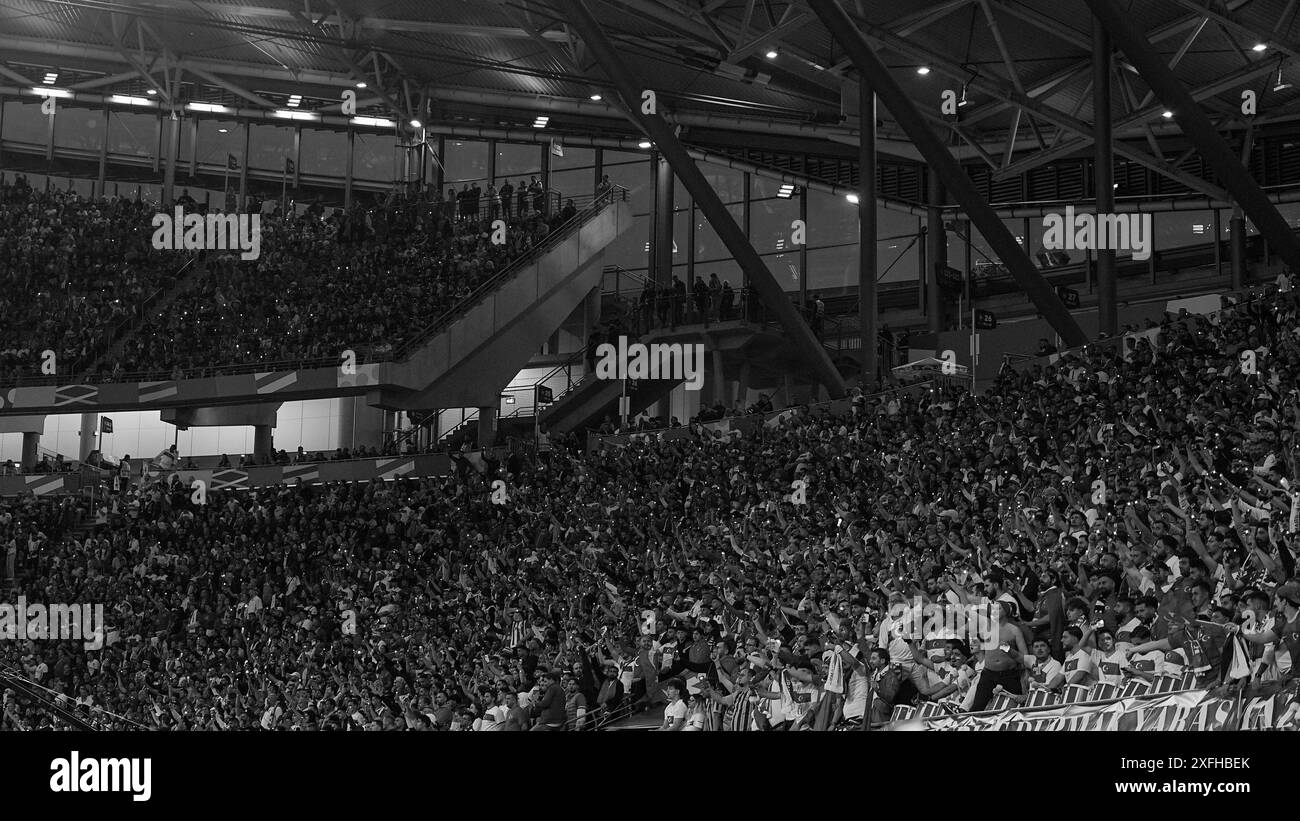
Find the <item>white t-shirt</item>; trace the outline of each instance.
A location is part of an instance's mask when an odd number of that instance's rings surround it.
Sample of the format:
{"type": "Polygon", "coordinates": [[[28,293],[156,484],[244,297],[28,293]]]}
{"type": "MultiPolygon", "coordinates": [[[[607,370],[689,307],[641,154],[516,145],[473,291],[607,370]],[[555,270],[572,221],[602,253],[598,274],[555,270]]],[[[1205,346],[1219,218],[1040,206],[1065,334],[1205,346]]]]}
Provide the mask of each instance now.
{"type": "Polygon", "coordinates": [[[1097,668],[1089,650],[1077,649],[1067,655],[1063,668],[1068,683],[1071,675],[1079,670],[1086,674],[1081,681],[1073,682],[1087,686],[1091,684],[1097,679],[1097,668]]]}
{"type": "Polygon", "coordinates": [[[687,706],[683,700],[678,699],[665,707],[665,719],[672,718],[673,721],[671,726],[675,727],[685,722],[687,715],[687,706]]]}
{"type": "Polygon", "coordinates": [[[1034,657],[1030,669],[1030,677],[1031,681],[1044,685],[1050,684],[1056,676],[1062,672],[1062,664],[1049,655],[1046,659],[1040,660],[1034,657]]]}

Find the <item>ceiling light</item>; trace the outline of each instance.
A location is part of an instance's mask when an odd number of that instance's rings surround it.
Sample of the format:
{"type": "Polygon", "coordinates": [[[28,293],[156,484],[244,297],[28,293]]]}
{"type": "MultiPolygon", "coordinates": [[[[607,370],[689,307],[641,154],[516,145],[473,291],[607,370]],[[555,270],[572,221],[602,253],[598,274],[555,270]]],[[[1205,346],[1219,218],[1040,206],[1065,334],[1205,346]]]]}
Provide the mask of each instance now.
{"type": "Polygon", "coordinates": [[[852,193],[846,195],[847,201],[852,204],[858,204],[860,201],[859,195],[852,193]]]}
{"type": "Polygon", "coordinates": [[[641,140],[638,144],[638,148],[643,149],[648,149],[652,147],[651,141],[647,140],[641,140]]]}
{"type": "Polygon", "coordinates": [[[109,102],[117,104],[143,106],[153,105],[153,102],[146,97],[140,97],[114,94],[109,97],[109,102]]]}
{"type": "Polygon", "coordinates": [[[786,183],[781,185],[780,189],[778,190],[777,197],[780,198],[789,199],[793,195],[795,188],[795,184],[786,183]]]}
{"type": "Polygon", "coordinates": [[[46,97],[69,98],[73,96],[69,90],[46,87],[35,87],[31,90],[37,95],[46,97]]]}
{"type": "Polygon", "coordinates": [[[766,54],[767,59],[775,59],[779,56],[777,50],[773,49],[769,49],[766,54]]]}
{"type": "Polygon", "coordinates": [[[1162,116],[1168,120],[1174,116],[1172,111],[1168,110],[1164,111],[1162,116]]]}
{"type": "Polygon", "coordinates": [[[273,112],[273,116],[279,118],[295,120],[316,120],[318,116],[310,112],[286,110],[282,109],[273,112]]]}
{"type": "Polygon", "coordinates": [[[155,96],[158,93],[156,89],[151,88],[146,91],[147,95],[151,96],[155,96]]]}
{"type": "Polygon", "coordinates": [[[367,83],[364,81],[358,81],[355,86],[359,89],[364,89],[367,87],[367,83]]]}
{"type": "Polygon", "coordinates": [[[549,116],[538,116],[535,120],[533,124],[533,128],[545,128],[549,120],[549,116]]]}
{"type": "Polygon", "coordinates": [[[396,128],[396,122],[392,120],[381,118],[365,116],[358,116],[351,118],[350,123],[354,125],[387,128],[396,128]]]}
{"type": "Polygon", "coordinates": [[[421,121],[417,119],[411,119],[409,122],[409,126],[414,129],[419,129],[423,127],[423,125],[421,121]]]}
{"type": "Polygon", "coordinates": [[[1268,48],[1267,44],[1260,42],[1262,43],[1257,43],[1252,47],[1252,51],[1257,52],[1263,52],[1268,48]]]}
{"type": "Polygon", "coordinates": [[[288,100],[287,106],[292,107],[297,107],[300,105],[302,98],[300,94],[293,94],[288,100]]]}
{"type": "Polygon", "coordinates": [[[931,70],[928,66],[921,66],[916,69],[918,74],[924,76],[929,74],[931,70]]]}
{"type": "Polygon", "coordinates": [[[593,101],[598,102],[602,100],[602,95],[598,93],[593,93],[595,94],[590,95],[590,100],[593,101]]]}
{"type": "Polygon", "coordinates": [[[228,129],[224,128],[219,128],[218,131],[220,133],[228,133],[228,129]]]}
{"type": "Polygon", "coordinates": [[[192,110],[197,111],[217,113],[224,113],[229,110],[225,105],[200,102],[189,102],[188,107],[192,110]]]}
{"type": "Polygon", "coordinates": [[[48,85],[52,84],[57,81],[58,73],[56,72],[47,72],[44,76],[43,82],[48,85]]]}

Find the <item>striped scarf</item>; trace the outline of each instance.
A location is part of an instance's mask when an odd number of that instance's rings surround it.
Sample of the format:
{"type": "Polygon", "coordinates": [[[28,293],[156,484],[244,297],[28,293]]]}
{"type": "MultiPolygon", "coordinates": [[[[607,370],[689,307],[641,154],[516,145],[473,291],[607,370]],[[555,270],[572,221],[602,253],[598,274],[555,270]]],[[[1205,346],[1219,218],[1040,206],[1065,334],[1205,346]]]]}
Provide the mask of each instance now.
{"type": "Polygon", "coordinates": [[[751,690],[749,686],[735,690],[733,694],[735,698],[732,704],[728,706],[723,721],[722,731],[750,731],[752,724],[752,714],[753,708],[750,698],[751,690]]]}

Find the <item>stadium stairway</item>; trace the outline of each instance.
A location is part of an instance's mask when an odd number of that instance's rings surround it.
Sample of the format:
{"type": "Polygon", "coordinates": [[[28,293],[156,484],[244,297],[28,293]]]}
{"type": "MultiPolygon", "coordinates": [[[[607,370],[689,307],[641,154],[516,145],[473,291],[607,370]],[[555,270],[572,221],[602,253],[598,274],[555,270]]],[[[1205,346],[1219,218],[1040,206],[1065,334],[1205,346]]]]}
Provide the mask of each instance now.
{"type": "Polygon", "coordinates": [[[161,289],[150,296],[141,304],[136,316],[114,330],[110,343],[92,363],[89,370],[95,371],[120,358],[127,342],[137,332],[146,314],[155,315],[166,313],[176,301],[202,279],[206,272],[206,262],[201,253],[189,258],[177,271],[168,287],[161,289]]]}
{"type": "Polygon", "coordinates": [[[530,253],[493,276],[450,313],[441,318],[397,352],[396,362],[380,364],[379,386],[368,395],[368,403],[389,409],[498,407],[501,391],[563,322],[600,283],[604,249],[633,224],[632,208],[622,188],[613,190],[551,233],[530,253]]]}

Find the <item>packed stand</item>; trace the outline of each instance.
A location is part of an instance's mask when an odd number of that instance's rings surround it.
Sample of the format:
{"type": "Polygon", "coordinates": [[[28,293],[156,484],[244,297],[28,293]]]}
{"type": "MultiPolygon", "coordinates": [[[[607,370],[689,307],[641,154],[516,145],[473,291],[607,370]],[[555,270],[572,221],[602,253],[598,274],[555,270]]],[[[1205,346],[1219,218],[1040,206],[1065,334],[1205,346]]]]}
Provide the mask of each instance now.
{"type": "MultiPolygon", "coordinates": [[[[209,492],[207,506],[195,508],[182,481],[117,495],[94,534],[28,549],[17,539],[17,571],[28,600],[107,602],[112,610],[107,649],[87,652],[76,642],[2,642],[3,664],[69,701],[103,727],[518,730],[584,729],[660,704],[663,730],[832,729],[887,722],[896,706],[930,700],[956,713],[1027,702],[1035,691],[1176,678],[1185,686],[1293,687],[1300,644],[1300,600],[1291,509],[1297,470],[1294,435],[1300,418],[1300,305],[1291,291],[1223,310],[1217,317],[1172,316],[1158,335],[1127,348],[1096,346],[1020,373],[1006,370],[981,399],[957,387],[856,398],[845,413],[800,408],[745,433],[696,426],[696,438],[672,441],[652,435],[583,455],[567,444],[540,454],[457,455],[455,475],[439,479],[209,492]],[[913,631],[907,611],[927,605],[999,615],[994,632],[913,631]],[[1244,673],[1214,657],[1210,629],[1245,641],[1250,663],[1244,673]],[[1257,373],[1243,374],[1244,349],[1256,351],[1257,373]],[[507,499],[492,490],[504,478],[507,499]]],[[[0,727],[43,727],[49,711],[37,700],[12,694],[0,727]]]]}
{"type": "Polygon", "coordinates": [[[150,220],[156,208],[148,203],[115,197],[91,200],[68,190],[41,191],[30,187],[22,173],[0,183],[0,313],[7,319],[0,327],[0,382],[41,375],[42,352],[53,350],[59,374],[86,368],[106,348],[115,329],[134,315],[136,307],[155,291],[166,286],[183,264],[183,257],[152,249],[150,220]]]}

